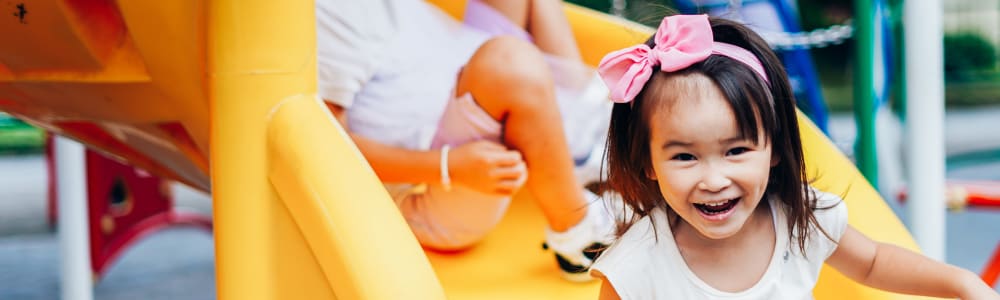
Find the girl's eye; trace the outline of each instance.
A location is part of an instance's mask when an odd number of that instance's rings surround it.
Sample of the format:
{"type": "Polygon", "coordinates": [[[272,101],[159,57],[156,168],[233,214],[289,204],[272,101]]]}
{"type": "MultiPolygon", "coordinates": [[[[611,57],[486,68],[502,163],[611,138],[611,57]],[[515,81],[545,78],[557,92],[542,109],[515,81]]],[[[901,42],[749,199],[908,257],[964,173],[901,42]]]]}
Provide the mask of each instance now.
{"type": "Polygon", "coordinates": [[[727,155],[739,155],[749,151],[749,149],[745,147],[739,147],[731,149],[727,152],[727,155]]]}
{"type": "Polygon", "coordinates": [[[675,155],[670,159],[674,160],[683,161],[691,161],[695,160],[695,157],[693,155],[686,153],[683,153],[675,155]]]}

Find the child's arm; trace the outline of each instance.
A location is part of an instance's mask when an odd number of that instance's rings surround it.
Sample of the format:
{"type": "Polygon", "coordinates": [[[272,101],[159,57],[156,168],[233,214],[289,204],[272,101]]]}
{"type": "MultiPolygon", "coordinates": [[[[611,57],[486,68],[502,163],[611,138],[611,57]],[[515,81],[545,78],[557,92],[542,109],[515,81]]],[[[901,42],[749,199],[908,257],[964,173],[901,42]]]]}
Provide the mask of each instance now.
{"type": "MultiPolygon", "coordinates": [[[[448,168],[452,184],[460,184],[485,193],[507,195],[511,195],[523,185],[527,175],[526,166],[519,152],[506,149],[503,145],[485,141],[480,141],[454,146],[448,154],[448,168]]],[[[328,101],[324,101],[331,112],[352,139],[376,173],[381,181],[399,183],[440,182],[442,178],[440,161],[442,157],[441,151],[437,150],[428,151],[414,150],[389,146],[356,134],[352,134],[345,121],[345,109],[328,101]]]]}
{"type": "Polygon", "coordinates": [[[610,280],[599,271],[593,268],[591,271],[592,276],[602,281],[602,283],[599,296],[599,300],[619,300],[621,299],[619,295],[611,283],[610,280]]]}
{"type": "Polygon", "coordinates": [[[936,261],[897,246],[873,241],[849,225],[840,240],[837,249],[825,262],[854,280],[868,286],[888,291],[929,296],[969,299],[1000,299],[999,295],[985,284],[972,272],[950,265],[936,261]]]}
{"type": "Polygon", "coordinates": [[[621,299],[611,284],[606,278],[602,278],[602,285],[600,290],[599,299],[602,300],[619,300],[621,299]]]}

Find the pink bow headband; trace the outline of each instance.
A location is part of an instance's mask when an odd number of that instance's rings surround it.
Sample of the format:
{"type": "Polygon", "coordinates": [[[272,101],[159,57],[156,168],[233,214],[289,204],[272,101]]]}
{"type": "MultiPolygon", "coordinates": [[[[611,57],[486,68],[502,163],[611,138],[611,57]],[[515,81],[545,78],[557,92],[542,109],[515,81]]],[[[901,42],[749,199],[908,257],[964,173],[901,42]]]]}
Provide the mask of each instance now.
{"type": "Polygon", "coordinates": [[[644,44],[633,46],[610,53],[603,58],[598,67],[599,74],[610,89],[611,99],[617,103],[630,103],[641,90],[653,73],[653,68],[658,65],[663,72],[674,72],[706,59],[713,54],[723,55],[740,62],[749,67],[766,81],[768,80],[763,67],[757,57],[747,50],[731,44],[714,42],[712,30],[707,15],[677,15],[664,18],[658,28],[654,38],[655,46],[651,48],[644,44]]]}

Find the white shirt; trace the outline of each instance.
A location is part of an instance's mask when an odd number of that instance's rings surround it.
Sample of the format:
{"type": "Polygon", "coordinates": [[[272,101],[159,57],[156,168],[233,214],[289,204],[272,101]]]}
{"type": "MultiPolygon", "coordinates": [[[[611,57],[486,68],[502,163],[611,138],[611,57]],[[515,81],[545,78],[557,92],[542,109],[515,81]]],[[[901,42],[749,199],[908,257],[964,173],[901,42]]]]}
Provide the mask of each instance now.
{"type": "Polygon", "coordinates": [[[347,109],[347,123],[353,132],[386,144],[408,148],[427,148],[447,101],[453,97],[458,72],[480,45],[489,38],[486,34],[465,27],[432,5],[419,0],[316,0],[318,63],[318,93],[320,97],[347,109]]]}
{"type": "MultiPolygon", "coordinates": [[[[347,122],[352,132],[388,145],[411,149],[427,150],[430,144],[448,100],[453,99],[459,71],[481,45],[491,38],[491,33],[461,24],[431,4],[418,0],[316,0],[318,63],[318,96],[346,109],[347,122]]],[[[566,137],[574,159],[580,160],[589,156],[596,146],[603,146],[612,104],[607,98],[607,89],[591,69],[569,68],[579,63],[550,58],[549,65],[561,86],[557,84],[556,95],[566,137]],[[593,76],[589,82],[572,82],[565,78],[578,78],[574,71],[593,76]]],[[[481,9],[492,9],[480,3],[481,9]]],[[[492,20],[499,23],[507,20],[492,20]]]]}
{"type": "MultiPolygon", "coordinates": [[[[637,221],[620,239],[602,254],[592,268],[601,272],[608,280],[622,299],[812,299],[812,291],[817,281],[822,264],[838,246],[817,230],[811,231],[804,257],[795,241],[789,241],[787,229],[787,218],[782,209],[778,209],[780,202],[771,199],[771,213],[776,234],[774,251],[766,271],[759,281],[747,290],[735,293],[721,291],[712,287],[700,279],[686,264],[677,247],[665,211],[658,209],[637,221]],[[655,223],[656,229],[656,240],[652,229],[655,223]]],[[[841,198],[835,195],[817,191],[818,207],[833,207],[828,209],[819,209],[814,212],[819,223],[833,239],[839,241],[847,227],[847,209],[841,198]]]]}

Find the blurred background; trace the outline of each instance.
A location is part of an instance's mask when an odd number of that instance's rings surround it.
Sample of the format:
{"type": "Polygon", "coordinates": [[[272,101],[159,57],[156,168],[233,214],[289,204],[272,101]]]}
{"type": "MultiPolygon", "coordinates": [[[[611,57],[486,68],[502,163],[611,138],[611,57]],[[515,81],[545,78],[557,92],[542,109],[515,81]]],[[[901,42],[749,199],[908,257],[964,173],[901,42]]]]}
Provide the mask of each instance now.
{"type": "MultiPolygon", "coordinates": [[[[743,19],[757,26],[782,53],[803,109],[828,135],[837,146],[860,164],[873,166],[863,170],[904,223],[910,224],[901,195],[906,193],[903,136],[904,123],[920,120],[905,120],[906,99],[904,82],[902,0],[873,1],[819,0],[786,1],[780,0],[711,1],[573,0],[569,2],[655,27],[664,15],[676,12],[703,12],[743,19]],[[870,5],[878,39],[876,50],[876,98],[860,102],[855,95],[857,56],[854,35],[859,3],[870,5]],[[874,144],[861,147],[878,148],[871,158],[859,154],[859,132],[874,132],[874,144]],[[870,106],[885,113],[861,113],[858,109],[870,106]],[[763,4],[774,8],[769,13],[754,9],[763,4]],[[859,118],[884,118],[876,122],[859,122],[859,118]]],[[[946,217],[945,261],[982,274],[1000,247],[1000,105],[1000,0],[943,0],[944,46],[946,178],[951,182],[949,193],[963,187],[966,194],[951,200],[946,217]],[[981,202],[970,202],[970,195],[979,195],[981,202]]],[[[47,133],[0,111],[0,299],[56,299],[59,294],[58,241],[54,232],[54,206],[50,194],[51,176],[46,154],[47,133]]],[[[95,274],[95,295],[97,299],[211,299],[215,297],[212,236],[205,231],[191,226],[158,231],[122,248],[118,255],[109,257],[103,274],[95,274]]],[[[162,181],[140,170],[110,168],[107,172],[154,182],[147,192],[166,198],[171,210],[211,216],[211,198],[180,184],[162,181]]],[[[128,208],[128,201],[110,196],[109,218],[99,220],[106,232],[113,232],[115,209],[128,208]]],[[[112,181],[108,188],[112,196],[121,185],[112,181]]],[[[106,159],[103,164],[116,165],[114,159],[106,159]]]]}

